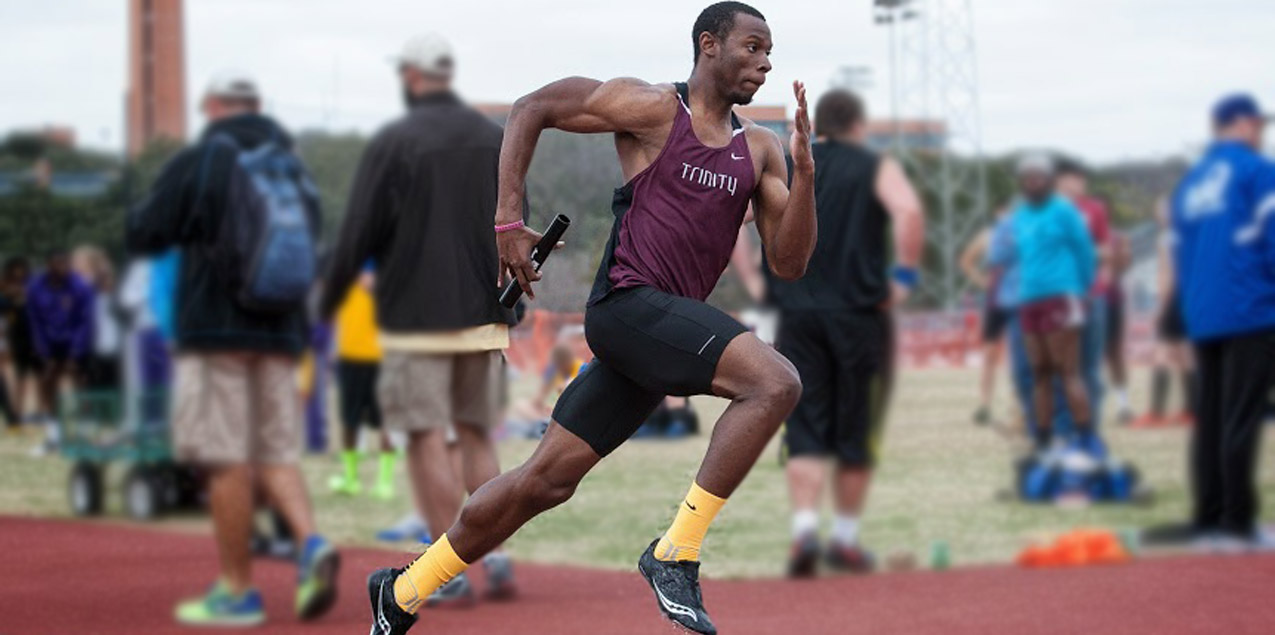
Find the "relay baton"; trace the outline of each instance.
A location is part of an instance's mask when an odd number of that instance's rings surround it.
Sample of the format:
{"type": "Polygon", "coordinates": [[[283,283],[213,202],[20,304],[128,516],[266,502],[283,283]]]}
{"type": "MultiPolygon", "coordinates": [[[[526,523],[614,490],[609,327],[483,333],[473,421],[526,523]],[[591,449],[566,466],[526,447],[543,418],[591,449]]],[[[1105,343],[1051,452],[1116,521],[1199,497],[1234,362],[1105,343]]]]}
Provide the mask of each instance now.
{"type": "MultiPolygon", "coordinates": [[[[570,224],[569,218],[559,213],[551,223],[539,242],[533,249],[530,256],[535,271],[539,272],[549,255],[554,249],[570,224]]],[[[505,287],[500,297],[501,304],[507,308],[513,308],[524,292],[515,276],[505,287]]]]}

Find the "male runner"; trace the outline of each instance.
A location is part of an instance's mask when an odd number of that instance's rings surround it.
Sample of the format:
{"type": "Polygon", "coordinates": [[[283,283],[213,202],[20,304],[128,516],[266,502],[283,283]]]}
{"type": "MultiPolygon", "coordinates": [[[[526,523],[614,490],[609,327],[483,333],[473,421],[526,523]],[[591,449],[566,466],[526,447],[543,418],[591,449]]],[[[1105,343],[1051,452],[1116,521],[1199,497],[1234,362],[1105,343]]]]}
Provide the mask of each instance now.
{"type": "Polygon", "coordinates": [[[527,257],[541,235],[521,226],[525,179],[538,137],[547,127],[580,133],[612,132],[627,184],[615,192],[613,207],[617,220],[601,264],[585,318],[586,336],[597,359],[563,392],[543,441],[526,463],[485,484],[469,500],[456,523],[407,569],[380,569],[368,577],[375,635],[406,633],[424,599],[538,514],[568,500],[585,473],[629,437],[666,395],[716,394],[732,401],[715,426],[705,460],[670,529],[643,552],[637,566],[652,588],[663,616],[694,633],[716,633],[702,602],[698,579],[700,545],[709,525],[796,403],[802,389],[794,366],[727,315],[703,303],[726,266],[747,206],[752,201],[770,265],[785,280],[802,276],[816,240],[810,127],[803,84],[793,82],[798,108],[790,145],[795,170],[790,192],[782,144],[774,133],[732,114],[733,105],[749,103],[770,70],[771,33],[761,13],[740,2],[719,2],[702,11],[693,28],[695,66],[687,83],[654,85],[628,78],[603,82],[577,77],[557,81],[518,100],[508,121],[501,153],[499,200],[495,217],[501,261],[531,297],[532,283],[540,278],[527,257]]]}

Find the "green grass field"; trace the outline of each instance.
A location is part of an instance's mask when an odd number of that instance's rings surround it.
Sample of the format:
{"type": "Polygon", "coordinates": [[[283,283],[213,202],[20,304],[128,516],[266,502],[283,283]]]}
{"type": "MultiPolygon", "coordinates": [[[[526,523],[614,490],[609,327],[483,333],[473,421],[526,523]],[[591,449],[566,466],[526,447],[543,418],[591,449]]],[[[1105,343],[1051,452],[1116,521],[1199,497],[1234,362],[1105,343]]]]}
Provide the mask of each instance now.
{"type": "MultiPolygon", "coordinates": [[[[1108,425],[1110,445],[1117,454],[1134,460],[1158,495],[1152,507],[1102,506],[1070,510],[995,501],[996,491],[1009,485],[1011,445],[992,429],[974,427],[968,419],[975,403],[976,370],[928,370],[903,373],[897,387],[881,465],[864,523],[865,544],[881,553],[910,549],[923,558],[934,541],[947,542],[955,565],[1007,562],[1028,540],[1080,526],[1128,528],[1184,518],[1188,504],[1185,473],[1186,429],[1128,430],[1108,425]]],[[[636,441],[626,444],[585,480],[574,499],[527,525],[509,544],[516,556],[528,560],[622,569],[631,568],[643,547],[667,525],[694,474],[707,443],[705,436],[681,442],[636,441]]],[[[788,547],[788,510],[782,470],[777,461],[777,444],[773,442],[743,486],[732,498],[710,532],[704,552],[705,574],[716,577],[755,577],[781,574],[788,547]]],[[[33,437],[3,436],[0,445],[0,514],[68,516],[65,487],[68,465],[60,459],[27,457],[33,437]]],[[[373,531],[397,520],[408,508],[407,498],[388,504],[365,497],[353,499],[332,495],[325,485],[337,462],[332,457],[311,457],[304,462],[322,528],[340,543],[373,546],[373,531]]],[[[501,445],[503,466],[512,466],[530,454],[533,442],[513,441],[501,445]]],[[[207,521],[200,517],[168,518],[156,523],[166,529],[208,532],[207,521]]],[[[1263,450],[1262,490],[1268,498],[1275,493],[1275,469],[1269,442],[1263,450]]],[[[723,401],[705,397],[696,402],[704,421],[713,421],[724,406],[723,401]]],[[[117,486],[108,497],[108,517],[123,522],[117,486]]],[[[1145,373],[1134,373],[1134,404],[1145,404],[1145,373]]],[[[365,483],[374,477],[374,461],[364,462],[365,483]]],[[[1009,411],[1003,381],[998,413],[1009,411]]],[[[114,485],[124,472],[111,472],[114,485]]]]}

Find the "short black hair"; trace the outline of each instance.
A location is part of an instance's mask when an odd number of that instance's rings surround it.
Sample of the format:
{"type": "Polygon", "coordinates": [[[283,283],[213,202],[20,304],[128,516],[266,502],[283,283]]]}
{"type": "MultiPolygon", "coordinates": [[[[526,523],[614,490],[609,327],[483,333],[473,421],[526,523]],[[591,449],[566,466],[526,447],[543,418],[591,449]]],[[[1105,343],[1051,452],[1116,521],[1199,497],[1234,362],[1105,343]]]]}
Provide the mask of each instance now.
{"type": "Polygon", "coordinates": [[[816,137],[834,137],[863,121],[865,117],[865,109],[862,99],[852,91],[842,88],[835,88],[822,95],[816,104],[814,128],[816,137]]]}
{"type": "Polygon", "coordinates": [[[724,40],[734,26],[735,15],[741,13],[752,16],[765,21],[765,17],[756,9],[742,2],[726,1],[713,4],[704,9],[699,15],[694,24],[692,32],[693,54],[693,61],[697,63],[701,52],[699,44],[699,38],[702,33],[709,32],[719,39],[724,40]]]}

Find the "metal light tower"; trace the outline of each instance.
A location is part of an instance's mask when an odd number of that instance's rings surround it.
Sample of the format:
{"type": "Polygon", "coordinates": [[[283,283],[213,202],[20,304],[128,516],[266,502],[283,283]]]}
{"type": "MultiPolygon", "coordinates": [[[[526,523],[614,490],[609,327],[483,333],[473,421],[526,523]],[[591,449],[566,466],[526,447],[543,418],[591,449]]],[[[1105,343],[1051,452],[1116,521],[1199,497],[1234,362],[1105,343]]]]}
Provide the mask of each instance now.
{"type": "Polygon", "coordinates": [[[890,28],[891,87],[895,153],[910,168],[928,202],[937,203],[940,222],[927,227],[927,242],[938,255],[938,261],[927,257],[924,295],[948,308],[954,307],[966,285],[956,266],[957,254],[976,229],[988,220],[979,113],[976,57],[971,4],[970,0],[874,0],[874,21],[890,28]]]}

